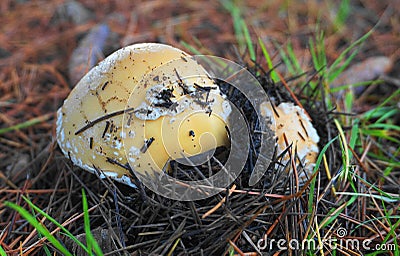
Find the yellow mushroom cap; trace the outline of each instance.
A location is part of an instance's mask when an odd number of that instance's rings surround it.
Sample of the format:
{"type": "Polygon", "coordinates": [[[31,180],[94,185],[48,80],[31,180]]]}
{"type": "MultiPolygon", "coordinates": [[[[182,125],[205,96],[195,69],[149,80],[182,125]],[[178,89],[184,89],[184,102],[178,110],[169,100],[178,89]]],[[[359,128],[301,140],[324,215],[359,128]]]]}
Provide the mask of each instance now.
{"type": "MultiPolygon", "coordinates": [[[[286,148],[292,144],[292,157],[296,149],[297,150],[297,154],[300,160],[301,159],[306,171],[309,173],[313,170],[319,152],[318,143],[320,139],[308,116],[306,114],[304,110],[298,106],[296,106],[292,103],[282,103],[277,106],[272,107],[271,102],[261,104],[261,115],[265,117],[270,117],[272,123],[271,128],[276,133],[278,148],[278,154],[282,153],[286,148]]],[[[289,161],[289,155],[285,155],[284,160],[289,161]]]]}
{"type": "Polygon", "coordinates": [[[218,87],[203,68],[185,52],[167,45],[151,43],[143,43],[129,46],[121,49],[112,54],[87,73],[71,92],[57,114],[57,141],[62,151],[73,163],[90,172],[101,170],[105,175],[132,186],[129,172],[126,167],[130,165],[134,170],[144,174],[160,171],[169,160],[196,155],[216,148],[229,145],[229,140],[226,129],[228,117],[231,109],[218,87]]]}

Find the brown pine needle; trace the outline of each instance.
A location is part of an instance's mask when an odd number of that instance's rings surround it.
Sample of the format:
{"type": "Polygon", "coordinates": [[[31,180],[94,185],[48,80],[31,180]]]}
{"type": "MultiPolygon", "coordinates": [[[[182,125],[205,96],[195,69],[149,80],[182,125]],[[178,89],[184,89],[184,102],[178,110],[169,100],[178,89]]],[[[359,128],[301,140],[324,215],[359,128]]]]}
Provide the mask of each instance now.
{"type": "Polygon", "coordinates": [[[244,256],[245,256],[245,253],[238,248],[237,245],[230,240],[228,240],[229,243],[239,255],[244,256]]]}
{"type": "MultiPolygon", "coordinates": [[[[221,201],[210,210],[203,215],[202,218],[203,219],[207,217],[213,213],[222,206],[223,202],[224,204],[226,200],[226,195],[221,201]]],[[[229,191],[229,197],[232,193],[234,189],[235,191],[236,185],[234,184],[229,191]]]]}

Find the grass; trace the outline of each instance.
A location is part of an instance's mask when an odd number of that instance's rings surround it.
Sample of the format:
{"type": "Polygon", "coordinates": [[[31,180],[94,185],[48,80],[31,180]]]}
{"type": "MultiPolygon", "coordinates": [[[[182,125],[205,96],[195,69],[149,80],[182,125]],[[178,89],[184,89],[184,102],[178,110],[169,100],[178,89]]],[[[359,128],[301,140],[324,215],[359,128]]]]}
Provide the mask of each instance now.
{"type": "MultiPolygon", "coordinates": [[[[347,173],[349,162],[352,158],[352,152],[349,152],[342,127],[342,125],[352,125],[352,129],[350,146],[353,150],[356,144],[360,146],[360,141],[367,136],[371,136],[381,140],[387,140],[395,143],[400,144],[399,134],[400,126],[392,123],[393,118],[400,113],[396,103],[400,95],[400,90],[396,90],[393,94],[386,99],[380,104],[367,112],[352,120],[346,118],[335,122],[340,133],[341,143],[343,151],[344,171],[342,176],[347,177],[347,173]]],[[[310,38],[309,43],[314,69],[319,71],[319,74],[324,80],[323,84],[328,85],[332,83],[341,73],[346,70],[362,48],[363,44],[368,37],[373,33],[374,29],[372,29],[345,49],[333,63],[328,65],[325,53],[324,38],[324,34],[322,31],[317,33],[314,39],[310,38]]],[[[355,99],[353,93],[349,90],[350,86],[354,87],[367,85],[372,81],[367,81],[356,84],[348,85],[332,88],[325,86],[327,96],[324,100],[331,109],[335,106],[334,101],[329,95],[343,91],[345,95],[344,100],[344,110],[350,114],[353,108],[355,99]]],[[[294,76],[304,74],[306,71],[301,68],[293,51],[290,42],[285,49],[281,48],[279,50],[281,57],[288,69],[289,74],[294,76]]],[[[397,149],[395,154],[390,157],[374,156],[389,163],[384,172],[386,176],[397,166],[395,158],[399,155],[399,149],[397,149]]],[[[338,22],[343,19],[346,15],[348,7],[348,1],[342,1],[340,8],[345,13],[337,15],[341,17],[338,22]]],[[[270,69],[272,66],[267,51],[263,50],[264,55],[268,62],[270,69]]],[[[310,87],[315,89],[317,82],[310,82],[310,87]]],[[[377,82],[383,82],[378,80],[377,82]]]]}
{"type": "MultiPolygon", "coordinates": [[[[90,221],[87,200],[85,191],[82,188],[82,200],[84,219],[84,227],[86,238],[86,246],[81,242],[68,230],[61,224],[55,219],[42,210],[38,207],[27,197],[23,196],[24,201],[32,208],[32,214],[23,207],[12,202],[4,202],[5,206],[10,208],[17,212],[33,226],[39,233],[42,236],[47,240],[60,252],[64,255],[68,256],[73,254],[64,247],[64,246],[54,234],[55,232],[50,232],[43,223],[37,220],[36,212],[41,215],[47,220],[54,224],[60,229],[62,234],[69,238],[85,251],[89,255],[98,255],[99,256],[103,254],[98,244],[92,234],[90,228],[90,221]]],[[[47,256],[52,254],[47,250],[47,256]]],[[[3,249],[0,246],[0,254],[3,249]]]]}
{"type": "Polygon", "coordinates": [[[103,254],[99,246],[91,232],[90,227],[90,220],[89,216],[87,199],[86,194],[84,189],[82,189],[82,199],[84,218],[84,228],[86,236],[86,241],[87,247],[86,249],[80,245],[85,251],[89,252],[89,255],[95,255],[91,252],[93,251],[99,256],[103,255],[103,254]]]}
{"type": "Polygon", "coordinates": [[[241,13],[241,9],[239,5],[237,5],[235,1],[227,0],[220,0],[222,6],[231,14],[236,40],[239,50],[243,51],[247,49],[251,61],[256,61],[256,54],[251,36],[246,22],[243,17],[241,13]]]}
{"type": "Polygon", "coordinates": [[[50,114],[46,114],[42,116],[17,124],[9,127],[1,128],[0,129],[0,135],[17,130],[24,129],[31,127],[38,124],[49,120],[53,115],[51,112],[50,114]]]}
{"type": "MultiPolygon", "coordinates": [[[[400,197],[390,195],[358,175],[351,167],[359,168],[355,165],[354,153],[371,138],[379,141],[383,144],[388,140],[400,146],[399,136],[400,126],[393,123],[393,117],[400,114],[399,110],[396,105],[399,98],[399,89],[380,104],[367,112],[355,118],[345,118],[333,119],[339,136],[326,144],[319,155],[314,172],[318,171],[322,162],[324,153],[334,140],[339,139],[341,149],[342,165],[339,177],[340,185],[336,184],[335,193],[337,197],[345,196],[346,200],[338,202],[338,206],[330,210],[322,220],[313,222],[313,216],[317,215],[315,207],[318,200],[317,196],[316,175],[310,186],[310,193],[308,197],[308,213],[310,224],[316,232],[310,234],[308,238],[312,239],[317,235],[317,240],[321,241],[319,230],[331,228],[343,218],[342,214],[350,208],[357,202],[362,201],[363,196],[375,201],[381,202],[384,214],[381,218],[387,222],[389,231],[382,242],[382,245],[388,242],[390,237],[395,246],[394,255],[400,255],[396,235],[399,225],[399,216],[394,215],[385,209],[385,205],[400,202],[400,197]],[[377,195],[360,191],[360,183],[368,185],[370,192],[376,191],[377,195]],[[351,125],[351,129],[348,133],[342,127],[351,125]],[[350,191],[342,191],[348,187],[350,191]],[[397,221],[392,223],[392,219],[397,221]]],[[[352,113],[355,97],[349,89],[353,84],[331,89],[329,86],[341,73],[347,69],[361,49],[365,40],[374,32],[371,30],[346,48],[332,64],[328,63],[325,53],[324,36],[323,32],[316,33],[316,37],[309,40],[310,51],[314,68],[323,79],[326,98],[321,98],[331,109],[336,105],[330,94],[344,90],[344,108],[346,112],[352,113]]],[[[290,43],[285,48],[275,45],[290,75],[295,76],[302,75],[307,71],[302,69],[290,43]]],[[[399,167],[398,158],[400,150],[399,146],[393,155],[384,154],[382,150],[378,156],[369,151],[368,155],[373,158],[385,162],[387,166],[383,172],[386,177],[395,169],[399,167]]],[[[335,22],[337,28],[342,26],[348,14],[348,1],[342,1],[339,13],[335,22]]],[[[273,68],[272,61],[263,42],[258,40],[269,69],[273,68]]],[[[312,81],[308,84],[313,92],[320,81],[312,81]]],[[[376,255],[388,252],[383,249],[368,255],[376,255]]],[[[330,254],[340,253],[340,250],[331,250],[330,254]]],[[[308,251],[308,255],[313,255],[316,251],[308,251]]],[[[325,254],[324,248],[318,253],[325,254]]],[[[358,84],[361,86],[372,81],[358,84]]],[[[273,81],[278,82],[277,76],[273,81]]]]}
{"type": "Polygon", "coordinates": [[[72,256],[72,253],[69,252],[53,234],[40,222],[37,220],[35,216],[30,213],[24,208],[18,205],[11,202],[5,202],[5,206],[9,207],[16,211],[17,212],[25,219],[41,234],[59,251],[64,255],[68,256],[72,256]]]}
{"type": "MultiPolygon", "coordinates": [[[[313,175],[315,175],[318,171],[321,165],[322,160],[324,155],[328,148],[337,138],[334,138],[324,146],[324,147],[321,151],[317,159],[316,164],[313,171],[313,175]]],[[[308,212],[311,213],[314,211],[314,194],[312,193],[309,194],[308,203],[308,212]]],[[[316,177],[317,176],[315,176],[310,185],[310,191],[315,191],[316,177]]]]}
{"type": "Polygon", "coordinates": [[[351,157],[349,153],[348,143],[345,135],[341,125],[337,119],[334,119],[334,122],[339,133],[340,142],[340,146],[342,151],[342,170],[340,174],[339,178],[345,182],[351,179],[348,174],[349,174],[350,164],[351,157]]]}
{"type": "MultiPolygon", "coordinates": [[[[378,147],[378,149],[372,152],[368,152],[368,157],[375,159],[380,162],[383,166],[381,182],[385,181],[386,177],[390,176],[394,170],[398,170],[400,167],[399,161],[400,153],[400,126],[392,122],[395,117],[400,115],[400,111],[396,105],[400,95],[400,90],[396,90],[395,92],[375,108],[372,109],[361,115],[357,121],[359,124],[359,136],[362,138],[373,138],[378,147]],[[393,153],[389,152],[385,146],[388,142],[392,142],[394,148],[393,153]]],[[[361,141],[357,144],[361,145],[361,141]]]]}
{"type": "Polygon", "coordinates": [[[0,244],[0,256],[7,256],[6,252],[0,244]]]}
{"type": "Polygon", "coordinates": [[[334,26],[336,31],[340,30],[345,24],[346,21],[351,11],[350,0],[341,0],[340,3],[339,7],[333,22],[333,26],[334,26]]]}
{"type": "Polygon", "coordinates": [[[268,52],[264,43],[261,39],[262,38],[258,38],[258,42],[260,46],[264,57],[267,63],[272,81],[275,83],[279,82],[280,80],[279,76],[274,68],[274,66],[272,62],[272,60],[269,53],[268,52]]]}

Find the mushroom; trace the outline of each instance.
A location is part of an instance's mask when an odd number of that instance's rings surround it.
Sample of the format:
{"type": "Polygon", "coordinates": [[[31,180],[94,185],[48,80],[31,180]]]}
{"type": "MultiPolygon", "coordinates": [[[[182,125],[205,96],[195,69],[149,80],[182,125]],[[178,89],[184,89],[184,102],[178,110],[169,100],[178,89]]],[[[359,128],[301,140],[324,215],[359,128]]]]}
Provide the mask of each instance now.
{"type": "MultiPolygon", "coordinates": [[[[281,103],[277,106],[273,106],[271,102],[261,104],[261,115],[265,117],[269,117],[272,123],[270,127],[275,133],[277,140],[277,153],[279,154],[286,150],[291,145],[291,156],[294,157],[296,152],[304,167],[304,170],[309,174],[312,172],[319,152],[318,143],[320,139],[315,128],[313,126],[310,119],[306,114],[303,108],[296,106],[292,103],[281,103]]],[[[290,159],[290,155],[286,154],[283,158],[285,165],[290,159]]],[[[300,178],[304,177],[304,173],[299,175],[300,178]]]]}
{"type": "Polygon", "coordinates": [[[57,141],[65,156],[71,159],[73,163],[90,172],[101,170],[101,177],[108,176],[125,184],[135,187],[131,179],[130,168],[143,175],[153,174],[162,171],[171,159],[185,159],[207,153],[200,161],[206,160],[214,149],[220,146],[228,146],[230,142],[227,130],[231,106],[214,82],[203,68],[185,52],[167,45],[152,43],[145,43],[128,46],[116,51],[88,72],[73,89],[57,113],[57,141]]]}

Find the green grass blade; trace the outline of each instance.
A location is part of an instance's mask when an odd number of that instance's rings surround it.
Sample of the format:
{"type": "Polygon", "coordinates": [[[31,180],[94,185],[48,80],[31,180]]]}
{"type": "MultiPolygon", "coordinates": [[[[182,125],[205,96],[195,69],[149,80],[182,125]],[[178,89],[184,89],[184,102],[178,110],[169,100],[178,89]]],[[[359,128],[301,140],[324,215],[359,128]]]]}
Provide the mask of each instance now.
{"type": "Polygon", "coordinates": [[[313,40],[312,39],[312,38],[309,39],[309,43],[310,53],[312,58],[313,64],[316,70],[320,70],[320,64],[318,60],[318,55],[317,55],[318,53],[315,45],[313,40]]]}
{"type": "Polygon", "coordinates": [[[54,237],[47,228],[46,228],[33,216],[26,210],[23,207],[8,201],[4,203],[5,206],[11,208],[16,211],[25,219],[40,233],[47,238],[48,241],[57,249],[64,255],[68,256],[72,256],[72,254],[54,237]]]}
{"type": "Polygon", "coordinates": [[[398,126],[394,124],[377,123],[374,123],[367,126],[370,129],[378,129],[391,130],[400,131],[400,126],[398,126]]]}
{"type": "Polygon", "coordinates": [[[197,49],[191,45],[184,41],[180,41],[181,44],[188,49],[189,49],[189,51],[198,56],[195,57],[201,57],[202,59],[203,60],[212,66],[216,64],[219,64],[220,66],[225,68],[228,65],[223,60],[217,59],[212,59],[212,60],[207,57],[208,56],[202,53],[197,49]],[[202,57],[203,56],[205,57],[202,57]]]}
{"type": "Polygon", "coordinates": [[[240,13],[240,9],[236,6],[234,1],[228,0],[222,0],[224,1],[220,1],[222,5],[226,10],[230,12],[232,19],[234,31],[239,47],[240,48],[244,48],[245,46],[245,40],[243,28],[241,15],[240,13]]]}
{"type": "Polygon", "coordinates": [[[338,9],[336,17],[334,21],[334,24],[336,28],[336,30],[339,30],[345,23],[347,19],[351,9],[350,2],[349,0],[342,0],[338,9]]]}
{"type": "Polygon", "coordinates": [[[354,94],[352,90],[350,90],[345,93],[345,111],[350,113],[351,112],[353,108],[352,109],[354,102],[354,98],[355,100],[354,94]]]}
{"type": "Polygon", "coordinates": [[[380,188],[373,184],[369,182],[357,174],[351,171],[350,171],[352,175],[354,175],[355,176],[357,180],[362,180],[363,182],[363,183],[367,184],[370,189],[377,191],[380,195],[386,197],[390,201],[394,200],[395,201],[400,201],[400,197],[396,197],[391,195],[380,189],[380,188]]]}
{"type": "MultiPolygon", "coordinates": [[[[327,150],[328,148],[338,137],[335,137],[325,145],[319,154],[315,165],[313,171],[313,175],[317,172],[321,163],[323,156],[327,150]]],[[[315,176],[310,185],[310,191],[308,201],[308,211],[310,214],[313,210],[313,206],[314,194],[315,186],[316,176],[315,176]]]]}
{"type": "MultiPolygon", "coordinates": [[[[43,248],[45,252],[46,255],[48,256],[52,256],[52,255],[49,249],[46,245],[45,243],[43,247],[43,248]]],[[[39,236],[40,240],[42,237],[40,234],[39,236]]]]}
{"type": "Polygon", "coordinates": [[[337,119],[334,119],[334,122],[339,133],[339,139],[342,152],[342,156],[343,170],[344,170],[340,175],[341,179],[345,181],[349,178],[349,174],[350,162],[348,146],[347,144],[346,137],[343,130],[341,125],[337,119]]]}
{"type": "MultiPolygon", "coordinates": [[[[354,120],[352,129],[351,130],[351,136],[349,141],[349,145],[351,149],[355,149],[355,146],[359,138],[359,120],[357,119],[355,120],[354,120]]],[[[349,157],[351,160],[353,156],[352,151],[349,151],[349,157]]]]}
{"type": "MultiPolygon", "coordinates": [[[[392,224],[391,217],[390,219],[390,214],[387,210],[386,206],[385,205],[383,201],[382,203],[382,208],[384,209],[385,217],[386,217],[385,220],[388,224],[390,226],[390,230],[387,234],[385,238],[383,239],[382,244],[386,244],[387,242],[390,238],[394,238],[393,241],[395,241],[397,240],[397,235],[396,233],[397,229],[400,225],[400,220],[399,218],[395,224],[392,224]]],[[[395,245],[396,246],[396,250],[398,250],[398,246],[397,241],[395,245]]]]}
{"type": "Polygon", "coordinates": [[[256,59],[256,55],[255,51],[249,31],[246,23],[241,14],[241,8],[236,5],[234,1],[226,0],[222,0],[224,1],[220,1],[222,5],[226,10],[230,12],[232,19],[234,31],[239,48],[242,49],[246,47],[246,45],[249,52],[250,60],[255,61],[256,59]]]}
{"type": "Polygon", "coordinates": [[[28,197],[23,196],[23,198],[29,205],[32,208],[37,212],[44,216],[45,217],[54,224],[58,227],[59,227],[61,231],[65,233],[65,235],[75,242],[76,244],[86,251],[87,254],[88,252],[88,250],[86,246],[81,242],[69,231],[56,220],[49,215],[38,207],[27,198],[28,197]]]}
{"type": "Polygon", "coordinates": [[[240,9],[235,5],[234,1],[228,0],[221,0],[220,2],[223,7],[229,12],[232,18],[234,33],[236,37],[239,47],[243,47],[244,45],[244,39],[242,29],[240,14],[240,9]]]}
{"type": "Polygon", "coordinates": [[[365,40],[372,34],[373,30],[372,28],[370,31],[369,31],[359,39],[357,40],[344,50],[329,68],[328,82],[330,83],[331,82],[348,67],[350,63],[353,59],[360,49],[360,47],[365,40]],[[350,55],[349,57],[346,57],[348,53],[353,50],[354,50],[350,55]],[[344,62],[342,65],[340,64],[344,62]]]}
{"type": "Polygon", "coordinates": [[[252,41],[248,28],[246,23],[243,18],[241,21],[242,27],[243,32],[244,36],[247,46],[247,47],[249,51],[250,58],[252,61],[256,61],[256,55],[252,41]]]}
{"type": "Polygon", "coordinates": [[[366,197],[378,199],[388,203],[394,203],[400,201],[400,198],[391,198],[380,195],[371,194],[367,194],[351,192],[336,192],[336,194],[341,195],[355,196],[356,198],[361,197],[366,197]]]}
{"type": "MultiPolygon", "coordinates": [[[[329,84],[330,83],[334,81],[345,69],[347,69],[351,62],[358,53],[359,52],[359,48],[358,48],[354,50],[348,58],[344,60],[344,63],[340,66],[334,66],[335,63],[329,68],[328,77],[327,76],[329,84]]],[[[339,57],[335,62],[342,57],[343,56],[339,56],[339,57]]]]}
{"type": "Polygon", "coordinates": [[[180,44],[181,44],[188,49],[193,53],[197,55],[203,55],[200,51],[191,45],[186,42],[182,40],[181,39],[180,44]]]}
{"type": "Polygon", "coordinates": [[[299,62],[297,57],[294,52],[293,47],[294,46],[290,43],[288,43],[286,49],[288,55],[291,63],[292,63],[295,74],[300,74],[304,73],[299,62]]]}
{"type": "Polygon", "coordinates": [[[274,66],[272,62],[272,60],[267,50],[265,45],[261,39],[262,38],[258,38],[258,41],[264,56],[267,63],[269,70],[270,68],[270,73],[271,79],[275,82],[279,82],[280,80],[280,79],[275,70],[274,71],[274,66]]]}
{"type": "Polygon", "coordinates": [[[84,217],[84,227],[85,233],[86,243],[89,253],[89,255],[93,255],[92,250],[92,242],[90,226],[90,220],[88,212],[88,207],[86,195],[84,189],[82,189],[82,201],[84,217]]]}
{"type": "Polygon", "coordinates": [[[34,118],[16,125],[10,127],[2,128],[0,130],[0,135],[5,133],[13,131],[30,127],[37,124],[45,121],[49,119],[49,118],[54,115],[51,113],[52,114],[48,114],[38,117],[34,118]]]}
{"type": "Polygon", "coordinates": [[[386,120],[393,116],[400,114],[400,110],[398,109],[394,109],[387,111],[388,112],[382,114],[381,117],[374,123],[381,123],[386,120]]]}
{"type": "Polygon", "coordinates": [[[362,132],[364,135],[368,135],[377,137],[391,141],[395,143],[400,144],[400,140],[397,139],[392,136],[389,131],[385,130],[377,129],[363,129],[362,132]]]}
{"type": "Polygon", "coordinates": [[[0,256],[7,256],[6,252],[0,244],[0,256]]]}
{"type": "Polygon", "coordinates": [[[352,204],[358,197],[357,195],[354,195],[345,203],[345,207],[343,207],[339,210],[336,209],[338,208],[333,208],[321,222],[324,224],[319,227],[321,229],[323,229],[336,220],[338,216],[342,213],[344,209],[352,204]],[[335,213],[332,215],[330,214],[335,213]]]}
{"type": "MultiPolygon", "coordinates": [[[[393,100],[393,99],[400,95],[400,89],[398,89],[391,95],[384,100],[379,106],[374,109],[370,111],[365,114],[363,119],[366,120],[368,120],[376,116],[377,117],[381,117],[380,111],[384,111],[385,113],[385,109],[383,107],[392,101],[392,100],[395,101],[396,103],[396,100],[393,100]],[[376,114],[378,115],[375,115],[376,114]]],[[[396,110],[398,111],[397,108],[396,110]]]]}
{"type": "MultiPolygon", "coordinates": [[[[43,244],[43,249],[45,253],[47,256],[51,256],[52,255],[47,245],[45,244],[43,244]]],[[[39,240],[43,238],[43,235],[40,233],[38,233],[38,236],[39,240]]],[[[32,210],[32,216],[36,216],[34,215],[36,214],[33,209],[32,210]]]]}
{"type": "Polygon", "coordinates": [[[92,249],[93,249],[97,256],[102,256],[103,254],[100,247],[95,239],[92,234],[90,228],[90,220],[88,210],[88,206],[86,194],[83,188],[82,190],[82,199],[84,218],[84,227],[86,239],[86,241],[88,249],[90,255],[92,255],[92,249]]]}
{"type": "Polygon", "coordinates": [[[325,70],[327,66],[327,61],[324,44],[324,33],[322,30],[316,37],[315,42],[310,38],[309,42],[310,50],[314,67],[315,70],[321,70],[324,75],[325,71],[325,70]]]}
{"type": "Polygon", "coordinates": [[[289,56],[288,55],[281,46],[277,45],[277,43],[274,43],[275,46],[278,50],[282,60],[284,63],[287,69],[289,74],[293,75],[297,75],[295,69],[292,64],[289,56]]]}

